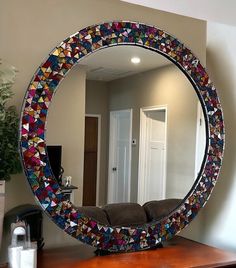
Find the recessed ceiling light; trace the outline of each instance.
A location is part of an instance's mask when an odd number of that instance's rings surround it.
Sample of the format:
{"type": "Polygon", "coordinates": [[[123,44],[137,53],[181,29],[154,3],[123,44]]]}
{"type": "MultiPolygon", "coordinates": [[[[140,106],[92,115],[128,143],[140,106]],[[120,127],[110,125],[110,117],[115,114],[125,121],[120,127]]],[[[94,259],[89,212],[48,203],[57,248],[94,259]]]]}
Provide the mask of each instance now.
{"type": "Polygon", "coordinates": [[[139,57],[133,57],[132,59],[131,57],[131,62],[134,64],[139,64],[141,60],[140,59],[139,57]]]}

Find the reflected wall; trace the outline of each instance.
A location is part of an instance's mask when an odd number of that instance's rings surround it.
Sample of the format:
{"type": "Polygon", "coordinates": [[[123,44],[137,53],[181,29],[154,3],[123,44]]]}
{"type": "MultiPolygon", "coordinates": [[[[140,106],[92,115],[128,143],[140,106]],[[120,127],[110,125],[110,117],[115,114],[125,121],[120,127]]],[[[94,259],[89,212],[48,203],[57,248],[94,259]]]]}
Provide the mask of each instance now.
{"type": "MultiPolygon", "coordinates": [[[[100,113],[103,106],[102,123],[103,126],[109,126],[109,119],[106,113],[110,110],[119,110],[133,108],[133,115],[132,138],[137,140],[136,146],[132,146],[131,188],[131,202],[137,202],[138,184],[139,135],[140,131],[140,108],[165,104],[168,106],[167,155],[166,198],[184,198],[192,186],[195,178],[194,170],[195,166],[196,128],[198,98],[190,83],[175,65],[171,65],[124,78],[118,79],[110,82],[90,81],[86,81],[86,113],[100,113]]],[[[103,182],[100,186],[99,192],[100,200],[99,204],[103,205],[107,198],[107,187],[104,187],[104,183],[107,185],[107,173],[108,143],[103,142],[103,146],[107,147],[103,149],[100,176],[103,182]]],[[[102,137],[109,137],[109,128],[102,128],[102,137]]]]}

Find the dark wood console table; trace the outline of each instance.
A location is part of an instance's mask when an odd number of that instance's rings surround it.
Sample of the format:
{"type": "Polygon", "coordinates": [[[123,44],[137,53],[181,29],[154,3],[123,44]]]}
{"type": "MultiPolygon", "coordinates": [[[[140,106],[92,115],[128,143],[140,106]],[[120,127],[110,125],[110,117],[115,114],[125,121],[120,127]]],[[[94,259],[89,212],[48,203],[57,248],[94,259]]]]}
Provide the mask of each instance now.
{"type": "Polygon", "coordinates": [[[46,249],[41,251],[38,256],[38,268],[49,268],[53,267],[62,268],[117,268],[126,268],[130,267],[137,268],[175,268],[196,267],[200,268],[219,267],[236,267],[236,254],[228,252],[202,244],[180,237],[175,237],[174,239],[164,244],[164,248],[158,249],[148,250],[140,252],[114,254],[106,256],[94,256],[94,249],[85,245],[80,245],[73,247],[69,247],[54,249],[46,249]]]}

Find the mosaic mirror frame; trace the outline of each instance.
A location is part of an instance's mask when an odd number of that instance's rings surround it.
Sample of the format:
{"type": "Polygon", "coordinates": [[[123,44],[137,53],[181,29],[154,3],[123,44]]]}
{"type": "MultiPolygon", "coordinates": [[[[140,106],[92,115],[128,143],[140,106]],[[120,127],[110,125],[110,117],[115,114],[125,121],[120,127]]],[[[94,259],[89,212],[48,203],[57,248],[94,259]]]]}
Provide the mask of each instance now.
{"type": "Polygon", "coordinates": [[[224,146],[224,126],[221,106],[215,88],[210,80],[208,75],[198,60],[188,48],[176,38],[158,28],[140,23],[125,21],[116,21],[90,26],[81,30],[61,42],[49,55],[36,71],[26,93],[22,110],[20,132],[20,151],[25,173],[36,199],[44,210],[58,226],[70,235],[83,242],[103,250],[107,250],[112,252],[141,250],[156,246],[159,243],[171,238],[192,221],[207,201],[214,187],[218,177],[222,162],[224,146]],[[51,171],[46,150],[45,132],[47,114],[50,103],[59,84],[70,70],[74,66],[84,57],[98,50],[117,45],[133,45],[148,49],[163,55],[179,67],[192,84],[199,98],[205,116],[206,132],[206,145],[205,154],[199,174],[192,188],[179,206],[166,217],[158,221],[151,222],[139,227],[121,227],[105,226],[78,212],[75,206],[68,201],[64,199],[59,186],[51,171]]]}

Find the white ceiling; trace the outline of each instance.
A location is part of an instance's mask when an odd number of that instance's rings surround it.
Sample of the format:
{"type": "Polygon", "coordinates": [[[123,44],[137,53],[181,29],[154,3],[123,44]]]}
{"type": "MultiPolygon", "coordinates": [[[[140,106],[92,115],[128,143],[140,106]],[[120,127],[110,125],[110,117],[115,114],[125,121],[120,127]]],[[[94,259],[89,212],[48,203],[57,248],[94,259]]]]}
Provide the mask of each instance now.
{"type": "Polygon", "coordinates": [[[125,45],[120,46],[116,46],[100,50],[88,56],[81,61],[79,65],[84,67],[86,71],[87,79],[91,80],[95,80],[110,81],[143,72],[160,67],[171,64],[171,62],[164,57],[154,52],[144,48],[135,46],[125,45]],[[135,65],[130,61],[132,57],[138,57],[142,60],[139,64],[135,65]]]}
{"type": "Polygon", "coordinates": [[[236,26],[236,0],[120,0],[122,1],[140,5],[156,9],[173,13],[177,14],[191,17],[204,20],[217,22],[231,25],[236,26]]]}

